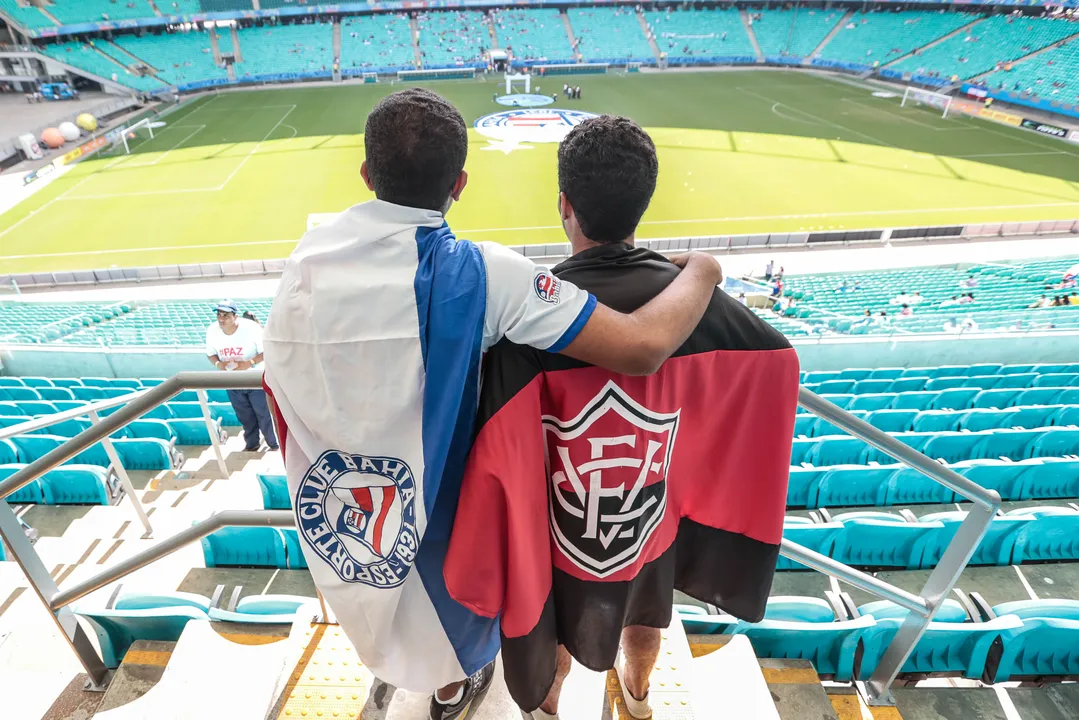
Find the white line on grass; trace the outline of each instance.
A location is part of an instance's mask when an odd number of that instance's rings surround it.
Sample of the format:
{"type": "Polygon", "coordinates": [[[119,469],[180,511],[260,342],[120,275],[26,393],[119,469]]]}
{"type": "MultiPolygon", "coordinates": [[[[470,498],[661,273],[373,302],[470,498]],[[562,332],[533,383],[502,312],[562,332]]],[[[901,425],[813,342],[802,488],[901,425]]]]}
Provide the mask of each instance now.
{"type": "Polygon", "coordinates": [[[225,248],[241,246],[253,246],[287,244],[298,243],[298,239],[291,240],[253,241],[211,244],[181,245],[142,248],[108,249],[88,251],[79,251],[58,253],[30,254],[0,257],[0,260],[16,260],[42,258],[103,255],[140,253],[149,252],[178,251],[193,249],[206,249],[225,248]]]}
{"type": "Polygon", "coordinates": [[[0,239],[26,221],[38,214],[44,211],[51,205],[59,200],[64,199],[66,195],[94,176],[95,175],[88,175],[77,182],[65,191],[35,210],[31,210],[26,216],[0,232],[0,239]]]}
{"type": "Polygon", "coordinates": [[[66,201],[97,200],[145,196],[166,195],[188,193],[211,192],[218,192],[221,188],[216,186],[207,188],[188,188],[161,190],[141,191],[105,194],[90,194],[80,195],[63,198],[66,201]]]}
{"type": "Polygon", "coordinates": [[[261,146],[278,127],[281,126],[290,113],[296,109],[296,104],[286,106],[290,108],[288,109],[277,122],[240,162],[218,188],[218,190],[223,190],[231,180],[254,154],[256,154],[261,146]]]}
{"type": "Polygon", "coordinates": [[[843,97],[841,101],[852,103],[890,119],[898,119],[910,123],[935,131],[943,131],[959,129],[963,130],[968,129],[963,127],[951,128],[939,128],[931,124],[914,119],[899,111],[892,111],[866,103],[860,99],[843,97]]]}
{"type": "Polygon", "coordinates": [[[136,163],[128,163],[125,167],[129,168],[148,167],[155,166],[171,152],[184,144],[196,134],[204,129],[206,125],[199,125],[195,126],[175,126],[174,130],[189,127],[196,127],[192,132],[170,148],[152,162],[136,163]]]}
{"type": "MultiPolygon", "coordinates": [[[[788,107],[781,103],[777,102],[773,104],[771,109],[772,113],[786,120],[794,122],[799,122],[805,124],[816,125],[820,125],[820,122],[813,120],[809,120],[792,117],[783,113],[778,110],[779,107],[788,107]]],[[[797,110],[797,108],[793,108],[792,109],[797,110]]]]}
{"type": "MultiPolygon", "coordinates": [[[[881,145],[894,148],[895,146],[870,135],[850,128],[795,107],[788,105],[787,106],[806,116],[814,119],[821,123],[829,125],[865,138],[870,140],[875,144],[881,145]]],[[[745,93],[767,101],[782,104],[782,102],[750,90],[742,88],[741,91],[745,93]]]]}
{"type": "Polygon", "coordinates": [[[1069,155],[1070,153],[1063,151],[1048,151],[1044,152],[1001,153],[976,154],[956,155],[947,156],[954,158],[982,158],[1005,157],[1027,157],[1036,156],[1059,155],[1069,155]]]}

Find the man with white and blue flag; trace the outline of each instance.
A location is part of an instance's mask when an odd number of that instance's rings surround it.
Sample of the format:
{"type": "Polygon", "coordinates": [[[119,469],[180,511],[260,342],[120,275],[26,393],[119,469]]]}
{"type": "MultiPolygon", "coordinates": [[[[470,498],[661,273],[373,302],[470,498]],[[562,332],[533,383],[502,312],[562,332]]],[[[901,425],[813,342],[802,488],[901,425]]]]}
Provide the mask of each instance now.
{"type": "Polygon", "coordinates": [[[443,217],[466,186],[467,128],[459,112],[438,94],[411,88],[385,97],[366,118],[363,178],[378,199],[354,206],[306,235],[287,262],[265,330],[265,385],[274,411],[303,553],[315,582],[364,664],[383,681],[417,692],[437,690],[431,702],[432,720],[461,719],[490,684],[499,643],[498,621],[476,615],[448,597],[442,570],[477,412],[482,353],[503,337],[627,374],[651,374],[685,341],[702,317],[722,272],[714,258],[700,254],[683,255],[680,275],[660,296],[630,315],[599,305],[594,297],[501,245],[457,240],[443,217]]]}

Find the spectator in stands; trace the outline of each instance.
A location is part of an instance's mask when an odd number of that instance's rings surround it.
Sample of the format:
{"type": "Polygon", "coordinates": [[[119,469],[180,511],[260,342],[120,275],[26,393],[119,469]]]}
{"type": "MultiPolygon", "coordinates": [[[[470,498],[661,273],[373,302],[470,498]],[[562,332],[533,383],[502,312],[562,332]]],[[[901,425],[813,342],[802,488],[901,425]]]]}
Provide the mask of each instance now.
{"type": "Polygon", "coordinates": [[[960,304],[959,299],[957,295],[953,295],[950,299],[947,299],[941,302],[941,307],[947,307],[954,306],[960,304]]]}
{"type": "MultiPolygon", "coordinates": [[[[590,669],[615,669],[629,717],[649,718],[649,679],[660,652],[661,633],[671,622],[674,587],[752,623],[763,616],[782,532],[793,421],[797,397],[797,359],[785,337],[718,289],[703,319],[677,356],[652,379],[627,378],[503,340],[486,355],[479,428],[467,468],[445,571],[450,596],[486,615],[502,617],[504,677],[511,696],[533,720],[557,719],[561,686],[574,657],[590,669]],[[635,528],[655,523],[654,542],[614,544],[595,540],[594,522],[609,540],[622,528],[607,513],[638,517],[635,528]],[[753,397],[776,431],[755,436],[751,446],[723,430],[747,422],[743,398],[753,397]],[[674,446],[673,429],[656,430],[658,408],[677,409],[679,428],[690,428],[707,442],[674,446]],[[596,474],[587,498],[574,492],[577,472],[589,458],[603,470],[603,494],[596,474]],[[563,417],[577,429],[567,435],[549,425],[563,417]],[[498,587],[490,590],[476,584],[479,577],[498,578],[498,587]],[[632,469],[615,470],[620,458],[637,458],[632,469]],[[646,422],[619,418],[631,406],[646,422]],[[754,482],[743,483],[742,470],[752,464],[754,482]],[[737,391],[721,377],[737,377],[737,391]],[[500,544],[497,552],[479,551],[500,544]]],[[[644,131],[628,118],[601,116],[575,126],[558,151],[559,212],[574,255],[553,270],[555,276],[590,288],[617,307],[638,307],[677,277],[664,256],[633,245],[636,228],[654,192],[659,168],[654,144],[644,131]]]]}
{"type": "MultiPolygon", "coordinates": [[[[246,317],[239,318],[236,304],[231,300],[222,300],[216,307],[216,321],[207,327],[206,351],[210,361],[217,369],[225,371],[239,371],[262,368],[263,356],[262,329],[258,322],[246,317]]],[[[245,451],[256,452],[261,448],[260,432],[269,450],[278,451],[278,443],[268,407],[265,392],[260,389],[228,389],[228,397],[244,430],[245,451]]]]}
{"type": "Polygon", "coordinates": [[[1028,309],[1038,309],[1048,307],[1053,303],[1047,298],[1047,296],[1043,294],[1040,299],[1036,300],[1032,304],[1028,306],[1028,309]]]}
{"type": "Polygon", "coordinates": [[[967,289],[972,289],[977,288],[979,284],[979,280],[971,273],[966,279],[960,281],[960,287],[967,289]]]}
{"type": "Polygon", "coordinates": [[[959,304],[969,304],[975,302],[974,293],[967,293],[959,298],[959,304]]]}
{"type": "Polygon", "coordinates": [[[909,305],[905,303],[901,305],[901,309],[899,315],[903,317],[908,317],[914,315],[913,309],[909,305]]]}
{"type": "MultiPolygon", "coordinates": [[[[504,337],[633,375],[650,374],[689,338],[711,301],[721,274],[716,258],[695,252],[684,258],[678,278],[660,296],[629,314],[617,312],[502,245],[457,240],[444,217],[467,186],[468,129],[459,111],[436,93],[414,87],[385,96],[366,117],[361,177],[377,199],[352,207],[304,237],[285,267],[266,327],[266,384],[284,442],[285,467],[304,554],[313,579],[363,663],[383,681],[408,690],[431,693],[430,720],[458,720],[492,682],[499,637],[497,619],[483,617],[447,599],[442,565],[479,400],[480,364],[485,351],[504,337]],[[314,496],[328,497],[334,491],[333,517],[309,504],[314,496]],[[366,480],[357,485],[357,469],[366,480]]],[[[477,554],[498,552],[498,548],[475,548],[477,554]]],[[[495,579],[476,577],[480,586],[495,579]]]]}
{"type": "Polygon", "coordinates": [[[764,279],[769,282],[772,278],[774,267],[774,261],[769,260],[765,268],[764,275],[764,279]]]}
{"type": "Polygon", "coordinates": [[[1073,291],[1069,297],[1068,296],[1068,301],[1069,305],[1079,305],[1079,293],[1073,291]]]}

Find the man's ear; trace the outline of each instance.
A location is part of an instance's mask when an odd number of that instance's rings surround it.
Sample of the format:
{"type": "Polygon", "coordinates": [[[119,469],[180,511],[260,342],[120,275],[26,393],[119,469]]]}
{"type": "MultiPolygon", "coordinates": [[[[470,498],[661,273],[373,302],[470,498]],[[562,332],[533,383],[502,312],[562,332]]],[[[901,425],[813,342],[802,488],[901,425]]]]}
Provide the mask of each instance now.
{"type": "Polygon", "coordinates": [[[560,217],[563,222],[567,221],[574,216],[574,212],[564,192],[559,192],[558,205],[560,217]]]}
{"type": "Polygon", "coordinates": [[[361,176],[369,190],[374,191],[374,188],[369,176],[367,162],[363,161],[361,165],[360,172],[361,176]]]}
{"type": "Polygon", "coordinates": [[[463,169],[457,178],[451,191],[451,196],[454,201],[459,201],[462,193],[467,184],[468,178],[468,174],[463,169]]]}

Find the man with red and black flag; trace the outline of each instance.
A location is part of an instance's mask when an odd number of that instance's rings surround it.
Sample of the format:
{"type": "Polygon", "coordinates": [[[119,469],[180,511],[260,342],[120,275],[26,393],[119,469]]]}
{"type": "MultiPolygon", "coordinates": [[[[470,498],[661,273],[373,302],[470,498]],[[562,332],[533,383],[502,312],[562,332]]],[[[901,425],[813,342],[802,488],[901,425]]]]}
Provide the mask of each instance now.
{"type": "MultiPolygon", "coordinates": [[[[752,622],[763,616],[781,541],[799,376],[797,355],[783,336],[725,293],[717,290],[701,322],[682,347],[652,377],[628,377],[561,356],[502,341],[488,353],[474,445],[468,463],[444,575],[451,596],[478,615],[500,617],[505,678],[513,699],[536,720],[557,717],[559,692],[573,657],[594,671],[616,668],[630,715],[647,718],[649,675],[659,653],[660,631],[671,623],[674,589],[752,622]]],[[[630,119],[602,115],[577,125],[559,146],[559,209],[574,255],[554,269],[554,275],[587,289],[603,302],[625,313],[644,304],[670,283],[679,272],[664,256],[633,246],[636,228],[655,189],[659,165],[651,138],[630,119]]]]}

